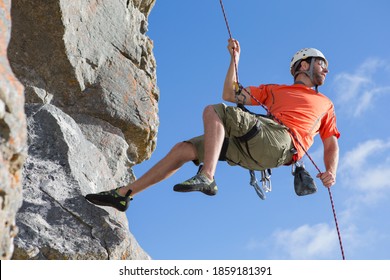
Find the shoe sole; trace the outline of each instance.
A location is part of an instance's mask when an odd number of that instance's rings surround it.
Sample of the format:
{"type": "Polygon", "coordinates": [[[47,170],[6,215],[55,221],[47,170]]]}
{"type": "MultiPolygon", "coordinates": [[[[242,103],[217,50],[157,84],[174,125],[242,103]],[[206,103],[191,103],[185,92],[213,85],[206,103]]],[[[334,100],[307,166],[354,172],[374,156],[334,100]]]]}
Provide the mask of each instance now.
{"type": "Polygon", "coordinates": [[[184,185],[175,185],[173,189],[177,192],[189,192],[198,191],[203,193],[209,196],[213,196],[216,195],[217,191],[212,191],[206,190],[206,191],[200,186],[193,186],[189,188],[188,186],[184,185]]]}
{"type": "Polygon", "coordinates": [[[91,202],[93,204],[100,206],[105,206],[114,208],[118,210],[118,211],[125,212],[127,209],[129,205],[129,203],[126,203],[126,206],[122,206],[116,207],[118,206],[111,203],[107,202],[100,201],[102,200],[95,199],[89,195],[86,195],[85,197],[87,201],[91,202]]]}

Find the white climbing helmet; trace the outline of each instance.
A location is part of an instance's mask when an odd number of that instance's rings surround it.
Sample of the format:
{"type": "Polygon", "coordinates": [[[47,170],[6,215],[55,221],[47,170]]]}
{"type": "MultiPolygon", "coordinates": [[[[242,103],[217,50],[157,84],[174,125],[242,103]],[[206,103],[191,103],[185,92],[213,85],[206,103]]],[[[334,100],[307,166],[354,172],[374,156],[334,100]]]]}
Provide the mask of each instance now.
{"type": "Polygon", "coordinates": [[[327,66],[328,66],[328,62],[322,52],[317,49],[313,48],[305,48],[300,50],[292,57],[290,65],[290,71],[292,75],[294,75],[293,72],[295,72],[294,66],[296,62],[306,59],[310,57],[317,57],[321,58],[325,61],[326,65],[327,66]]]}

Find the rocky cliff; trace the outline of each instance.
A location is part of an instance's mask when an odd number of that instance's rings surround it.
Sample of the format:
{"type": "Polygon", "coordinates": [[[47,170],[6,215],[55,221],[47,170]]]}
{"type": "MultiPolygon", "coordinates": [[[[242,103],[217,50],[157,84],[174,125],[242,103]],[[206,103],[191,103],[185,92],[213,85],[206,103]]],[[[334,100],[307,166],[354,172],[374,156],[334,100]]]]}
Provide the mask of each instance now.
{"type": "Polygon", "coordinates": [[[28,151],[23,170],[23,203],[16,217],[16,222],[19,232],[15,239],[14,259],[149,259],[147,253],[142,250],[130,232],[126,216],[112,209],[100,208],[86,202],[83,196],[88,193],[106,190],[135,180],[131,167],[150,157],[155,147],[158,124],[158,103],[159,94],[156,84],[156,65],[152,50],[153,44],[146,34],[148,27],[148,16],[156,0],[113,0],[109,1],[89,0],[36,0],[13,0],[11,11],[12,26],[8,52],[8,58],[14,74],[24,86],[28,138],[27,143],[28,151]]]}
{"type": "Polygon", "coordinates": [[[24,103],[23,87],[13,74],[7,58],[7,48],[10,37],[10,29],[11,25],[10,16],[10,1],[1,1],[0,10],[0,259],[10,259],[13,249],[13,240],[17,233],[17,228],[15,222],[15,215],[22,202],[22,197],[21,184],[22,180],[21,169],[26,156],[26,120],[23,107],[24,103]]]}

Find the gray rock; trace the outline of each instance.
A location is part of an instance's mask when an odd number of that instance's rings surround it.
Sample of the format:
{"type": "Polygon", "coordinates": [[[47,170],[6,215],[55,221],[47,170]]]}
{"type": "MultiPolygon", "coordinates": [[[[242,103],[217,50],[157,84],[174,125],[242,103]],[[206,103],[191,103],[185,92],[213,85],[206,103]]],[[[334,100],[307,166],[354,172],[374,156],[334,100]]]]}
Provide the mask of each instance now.
{"type": "Polygon", "coordinates": [[[78,0],[37,1],[19,0],[13,3],[12,9],[13,27],[9,50],[9,56],[15,73],[25,86],[27,103],[50,103],[61,108],[66,112],[88,115],[103,120],[120,129],[129,145],[133,148],[131,153],[132,161],[139,163],[150,157],[156,145],[156,136],[159,122],[157,105],[159,94],[156,84],[156,65],[152,50],[154,44],[146,35],[148,14],[155,1],[134,1],[114,0],[110,1],[78,0]]]}
{"type": "Polygon", "coordinates": [[[9,0],[2,0],[0,7],[0,24],[1,28],[0,37],[0,259],[10,259],[13,251],[13,240],[18,231],[15,222],[15,216],[22,203],[22,168],[26,155],[27,134],[26,125],[26,120],[24,112],[24,102],[23,87],[12,72],[7,55],[7,49],[10,38],[10,30],[11,26],[10,17],[10,12],[11,4],[9,0]]]}
{"type": "Polygon", "coordinates": [[[123,0],[101,1],[92,0],[14,1],[4,0],[4,5],[0,5],[0,23],[8,29],[0,34],[0,121],[0,252],[3,259],[10,259],[15,244],[13,259],[147,259],[151,258],[140,247],[130,232],[125,214],[109,208],[97,207],[87,202],[83,196],[88,193],[100,191],[127,184],[136,179],[130,167],[150,157],[156,145],[156,136],[159,124],[158,113],[159,90],[156,85],[156,64],[153,54],[153,42],[147,37],[148,23],[147,18],[156,0],[123,0]],[[25,100],[28,119],[27,125],[24,110],[25,100]],[[23,205],[21,186],[23,180],[23,205]],[[12,30],[10,30],[10,18],[12,18],[12,30]]]}
{"type": "Polygon", "coordinates": [[[149,259],[148,255],[142,250],[130,232],[125,214],[110,208],[100,208],[89,203],[84,199],[84,194],[111,189],[115,184],[115,179],[103,153],[93,144],[85,138],[83,133],[75,121],[59,109],[49,104],[35,104],[26,106],[28,133],[28,155],[24,168],[24,199],[23,204],[17,216],[17,224],[20,230],[15,240],[15,246],[14,259],[149,259]]]}
{"type": "Polygon", "coordinates": [[[77,122],[82,132],[86,139],[95,145],[103,154],[112,173],[116,186],[122,186],[136,179],[131,167],[136,164],[127,157],[132,155],[132,149],[125,140],[122,131],[106,122],[96,118],[80,114],[72,114],[73,119],[77,122]]]}

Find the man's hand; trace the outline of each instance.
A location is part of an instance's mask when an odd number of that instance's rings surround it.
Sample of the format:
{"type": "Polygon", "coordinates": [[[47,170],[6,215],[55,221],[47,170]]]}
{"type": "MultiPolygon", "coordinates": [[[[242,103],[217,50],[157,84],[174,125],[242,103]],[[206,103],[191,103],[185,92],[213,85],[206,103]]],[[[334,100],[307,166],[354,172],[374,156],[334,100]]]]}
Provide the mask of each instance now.
{"type": "Polygon", "coordinates": [[[335,184],[336,182],[336,175],[329,171],[325,171],[327,172],[319,173],[317,176],[322,182],[325,187],[329,188],[335,184]]]}
{"type": "Polygon", "coordinates": [[[338,163],[339,156],[339,152],[338,141],[336,136],[330,136],[330,137],[323,139],[324,149],[324,160],[326,172],[320,173],[317,176],[317,178],[320,178],[324,186],[328,188],[332,186],[336,183],[336,175],[338,163]]]}
{"type": "Polygon", "coordinates": [[[229,39],[228,41],[228,45],[227,47],[230,54],[234,60],[234,61],[237,65],[239,60],[240,54],[240,46],[238,41],[234,39],[229,39]]]}

